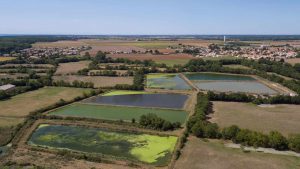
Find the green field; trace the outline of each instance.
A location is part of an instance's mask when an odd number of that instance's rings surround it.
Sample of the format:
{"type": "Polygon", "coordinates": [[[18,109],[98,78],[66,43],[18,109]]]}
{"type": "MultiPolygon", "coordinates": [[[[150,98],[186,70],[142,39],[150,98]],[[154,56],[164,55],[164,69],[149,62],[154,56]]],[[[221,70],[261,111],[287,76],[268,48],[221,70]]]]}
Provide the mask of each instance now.
{"type": "Polygon", "coordinates": [[[139,94],[150,94],[149,92],[141,91],[136,91],[122,90],[118,90],[114,91],[111,91],[102,95],[103,96],[109,96],[124,95],[139,94]]]}
{"type": "Polygon", "coordinates": [[[0,56],[0,61],[7,61],[16,59],[16,57],[4,57],[0,56]]]}
{"type": "Polygon", "coordinates": [[[223,67],[226,67],[236,69],[248,69],[248,70],[252,68],[245,66],[236,64],[232,64],[230,65],[223,65],[223,67]]]}
{"type": "Polygon", "coordinates": [[[237,59],[237,57],[229,56],[224,56],[220,57],[205,57],[202,59],[207,60],[228,60],[237,59]]]}
{"type": "Polygon", "coordinates": [[[76,103],[53,111],[48,114],[50,115],[80,117],[91,118],[109,120],[121,120],[130,122],[133,118],[137,121],[139,120],[141,116],[149,113],[153,113],[162,118],[171,122],[179,122],[183,124],[184,123],[186,119],[188,114],[185,112],[180,110],[158,109],[145,108],[133,107],[108,106],[95,105],[91,104],[86,104],[76,103]]]}
{"type": "Polygon", "coordinates": [[[162,64],[166,64],[167,66],[180,65],[184,65],[189,62],[190,59],[172,59],[168,60],[155,60],[156,63],[162,64]]]}
{"type": "Polygon", "coordinates": [[[111,131],[107,129],[89,128],[72,126],[52,125],[40,125],[36,131],[32,135],[28,143],[31,145],[36,145],[53,148],[74,150],[89,153],[94,153],[107,155],[135,161],[138,161],[155,165],[166,165],[169,161],[172,155],[175,145],[177,141],[177,137],[173,136],[161,136],[139,133],[135,133],[119,131],[111,131]]]}

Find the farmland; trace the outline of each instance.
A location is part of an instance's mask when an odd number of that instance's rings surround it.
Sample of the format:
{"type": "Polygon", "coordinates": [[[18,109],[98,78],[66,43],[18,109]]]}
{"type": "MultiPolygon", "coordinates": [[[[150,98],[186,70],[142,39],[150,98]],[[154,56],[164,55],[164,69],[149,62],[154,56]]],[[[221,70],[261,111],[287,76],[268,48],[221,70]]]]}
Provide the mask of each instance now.
{"type": "Polygon", "coordinates": [[[138,134],[133,134],[125,132],[109,131],[103,129],[87,128],[71,126],[47,125],[42,124],[33,134],[30,140],[29,139],[29,144],[33,145],[37,145],[58,148],[66,148],[79,151],[94,153],[98,153],[100,152],[105,155],[109,155],[117,157],[126,158],[133,160],[137,160],[142,162],[159,165],[166,165],[167,160],[168,161],[177,141],[177,138],[173,136],[159,136],[144,134],[136,133],[138,134]],[[66,143],[61,145],[61,142],[66,143]]]}
{"type": "Polygon", "coordinates": [[[149,113],[153,113],[164,119],[168,120],[172,122],[177,122],[184,123],[186,118],[187,118],[187,113],[183,111],[179,110],[157,109],[148,108],[132,107],[109,106],[105,106],[97,105],[85,104],[77,103],[69,106],[64,107],[60,109],[57,109],[49,113],[49,115],[56,115],[66,117],[70,116],[73,117],[78,117],[93,118],[107,120],[114,120],[116,121],[121,120],[129,122],[131,122],[133,118],[134,119],[139,122],[140,117],[149,113]]]}
{"type": "Polygon", "coordinates": [[[13,60],[16,58],[14,57],[1,57],[0,55],[0,63],[2,61],[6,61],[13,60]]]}
{"type": "MultiPolygon", "coordinates": [[[[0,102],[1,111],[0,116],[0,127],[7,128],[6,130],[13,130],[13,128],[9,128],[8,126],[14,127],[22,122],[27,115],[31,112],[45,107],[53,104],[57,102],[61,99],[70,100],[78,96],[82,96],[85,91],[87,93],[91,90],[87,89],[64,88],[45,87],[41,89],[34,91],[29,92],[15,96],[10,99],[6,100],[0,102]]],[[[4,143],[8,140],[11,135],[7,134],[8,137],[1,137],[0,141],[0,145],[4,143]]]]}
{"type": "Polygon", "coordinates": [[[274,168],[297,168],[300,164],[299,158],[288,156],[297,154],[297,136],[289,137],[290,134],[299,134],[298,99],[291,96],[298,90],[297,74],[293,67],[269,60],[251,61],[243,60],[241,64],[236,58],[227,55],[223,57],[213,56],[200,60],[201,54],[230,51],[244,43],[230,44],[227,49],[223,42],[217,40],[179,39],[162,39],[126,38],[117,37],[105,39],[85,39],[50,42],[40,42],[33,44],[33,49],[26,59],[13,61],[5,65],[0,65],[0,76],[14,78],[14,80],[2,79],[1,84],[16,84],[16,88],[23,87],[43,87],[37,90],[12,93],[2,93],[0,120],[0,134],[8,137],[0,137],[0,144],[11,143],[0,148],[0,156],[5,154],[5,148],[11,150],[4,159],[0,158],[0,165],[14,165],[8,167],[31,166],[51,168],[112,168],[192,168],[226,168],[274,168]],[[72,54],[53,55],[46,48],[43,55],[33,56],[38,49],[48,47],[68,48],[79,47],[81,56],[88,52],[91,56],[80,57],[78,53],[72,54]],[[251,147],[268,148],[271,152],[248,152],[247,148],[251,147]],[[266,154],[279,152],[283,154],[287,149],[295,154],[282,155],[266,154]],[[54,87],[50,86],[92,87],[93,82],[93,89],[54,87]],[[84,99],[74,98],[93,91],[90,95],[85,95],[84,99]],[[215,47],[211,43],[219,44],[219,51],[211,49],[215,47]],[[273,140],[280,138],[281,145],[274,144],[273,140]],[[266,135],[274,129],[280,133],[266,135]],[[232,125],[236,125],[240,128],[225,128],[232,125]],[[238,145],[234,148],[229,148],[227,144],[238,145]],[[272,102],[279,105],[263,105],[272,102]],[[148,59],[155,62],[140,62],[148,59]],[[77,82],[92,82],[86,85],[77,82]],[[221,101],[242,101],[237,103],[221,101]],[[283,86],[293,88],[285,90],[283,86]],[[223,58],[227,61],[218,61],[223,58]],[[46,111],[35,111],[39,109],[46,111]]]}
{"type": "Polygon", "coordinates": [[[142,94],[152,94],[149,92],[141,91],[137,91],[121,90],[114,90],[116,91],[111,91],[104,94],[101,96],[110,96],[123,95],[127,95],[142,94]]]}
{"type": "Polygon", "coordinates": [[[295,169],[299,167],[300,163],[300,159],[298,158],[287,156],[267,154],[256,152],[244,152],[240,149],[236,149],[228,148],[223,145],[222,141],[211,140],[205,141],[193,137],[189,139],[187,144],[184,148],[181,158],[177,161],[174,168],[177,169],[185,168],[194,169],[202,168],[209,169],[230,169],[234,168],[253,169],[253,168],[260,169],[266,169],[264,168],[273,169],[295,169]]]}
{"type": "Polygon", "coordinates": [[[295,63],[300,63],[300,58],[293,58],[285,60],[285,62],[289,63],[293,65],[297,64],[295,63]]]}
{"type": "Polygon", "coordinates": [[[76,73],[80,70],[88,67],[88,64],[91,62],[89,61],[81,61],[77,62],[63,63],[59,64],[58,68],[55,74],[65,75],[68,74],[76,73]]]}
{"type": "Polygon", "coordinates": [[[280,105],[266,106],[264,107],[250,104],[250,103],[221,102],[220,102],[214,102],[214,112],[210,121],[218,123],[222,127],[227,127],[231,125],[237,125],[242,128],[245,128],[262,132],[267,133],[273,130],[279,131],[287,136],[290,134],[298,134],[300,130],[300,124],[298,123],[300,119],[299,113],[297,113],[300,107],[297,105],[280,105]]]}
{"type": "Polygon", "coordinates": [[[118,84],[132,84],[133,82],[133,78],[131,77],[117,77],[99,76],[95,77],[91,76],[87,76],[71,75],[67,75],[63,76],[54,76],[54,80],[59,81],[59,80],[63,80],[67,82],[71,83],[76,80],[79,81],[86,82],[90,82],[94,83],[94,86],[97,87],[107,87],[114,86],[118,84]]]}
{"type": "Polygon", "coordinates": [[[22,117],[24,117],[29,114],[29,112],[48,106],[53,104],[57,102],[61,99],[63,99],[67,101],[72,99],[78,96],[80,96],[84,93],[89,93],[90,89],[71,88],[57,87],[46,87],[37,90],[18,95],[7,100],[3,101],[0,102],[1,110],[1,116],[22,117]]]}

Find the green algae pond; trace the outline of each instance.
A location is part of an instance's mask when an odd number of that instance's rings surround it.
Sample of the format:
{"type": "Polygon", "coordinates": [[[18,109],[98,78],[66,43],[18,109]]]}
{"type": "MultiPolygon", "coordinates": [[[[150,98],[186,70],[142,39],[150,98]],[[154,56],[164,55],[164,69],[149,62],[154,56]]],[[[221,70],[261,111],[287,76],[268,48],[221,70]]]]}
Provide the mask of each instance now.
{"type": "Polygon", "coordinates": [[[147,77],[146,86],[149,88],[168,89],[171,90],[191,90],[191,87],[177,74],[148,74],[147,77]]]}
{"type": "Polygon", "coordinates": [[[108,129],[90,128],[74,126],[54,125],[41,124],[34,132],[28,142],[29,145],[46,147],[58,149],[65,149],[84,152],[87,153],[94,153],[102,155],[112,156],[133,161],[137,161],[158,166],[162,166],[167,165],[171,158],[178,138],[174,136],[162,136],[139,133],[135,133],[119,131],[109,131],[108,129]]]}
{"type": "Polygon", "coordinates": [[[121,120],[129,122],[134,118],[137,121],[139,121],[140,117],[147,114],[152,113],[157,115],[157,116],[162,118],[171,122],[179,122],[183,124],[187,118],[188,114],[187,112],[181,110],[161,109],[146,108],[136,107],[128,107],[101,105],[89,104],[75,103],[55,110],[51,112],[49,112],[49,115],[52,115],[68,117],[80,117],[100,119],[107,120],[121,120]]]}

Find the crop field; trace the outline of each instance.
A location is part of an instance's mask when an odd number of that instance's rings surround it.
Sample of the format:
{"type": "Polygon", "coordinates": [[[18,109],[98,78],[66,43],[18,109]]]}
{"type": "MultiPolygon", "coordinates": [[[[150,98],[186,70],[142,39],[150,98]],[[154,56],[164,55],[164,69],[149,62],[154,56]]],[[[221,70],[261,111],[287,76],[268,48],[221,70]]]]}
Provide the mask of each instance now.
{"type": "Polygon", "coordinates": [[[166,64],[168,66],[179,65],[183,65],[187,64],[190,60],[191,59],[164,59],[164,60],[162,59],[160,60],[155,60],[156,63],[161,64],[166,64]]]}
{"type": "Polygon", "coordinates": [[[0,79],[3,79],[1,78],[6,79],[6,78],[13,79],[17,79],[23,77],[27,77],[30,75],[23,73],[0,73],[0,79]]]}
{"type": "Polygon", "coordinates": [[[103,96],[111,96],[124,95],[128,95],[143,94],[151,94],[151,92],[142,91],[138,91],[122,90],[113,90],[115,91],[111,91],[102,95],[103,96]]]}
{"type": "Polygon", "coordinates": [[[177,90],[189,90],[192,88],[177,74],[148,74],[146,83],[147,88],[153,88],[177,90]]]}
{"type": "Polygon", "coordinates": [[[297,64],[295,63],[300,63],[300,58],[293,58],[291,59],[287,59],[284,61],[293,65],[297,64]]]}
{"type": "Polygon", "coordinates": [[[100,153],[105,155],[112,156],[135,161],[139,161],[144,163],[156,165],[166,165],[170,159],[177,141],[177,137],[173,136],[161,136],[138,133],[131,133],[119,131],[110,131],[106,129],[87,128],[71,126],[53,125],[45,125],[41,124],[38,128],[32,135],[29,141],[29,145],[37,145],[47,147],[62,149],[62,148],[89,153],[100,153]]]}
{"type": "Polygon", "coordinates": [[[4,57],[0,56],[0,63],[2,61],[6,61],[13,60],[16,58],[14,57],[4,57]]]}
{"type": "Polygon", "coordinates": [[[201,59],[208,60],[213,60],[211,61],[218,60],[228,60],[237,59],[237,57],[229,56],[224,56],[220,57],[205,57],[201,59]]]}
{"type": "Polygon", "coordinates": [[[84,92],[88,93],[91,89],[70,88],[60,87],[45,87],[40,89],[15,96],[10,99],[6,100],[0,102],[1,111],[0,116],[13,117],[23,117],[29,114],[29,112],[51,105],[57,102],[61,99],[63,99],[67,101],[72,99],[78,96],[82,96],[84,92]]]}
{"type": "Polygon", "coordinates": [[[245,66],[241,65],[237,65],[234,64],[230,65],[224,65],[223,67],[233,68],[236,69],[250,69],[252,68],[245,66]]]}
{"type": "Polygon", "coordinates": [[[207,140],[209,141],[202,141],[201,139],[190,137],[183,150],[181,157],[177,161],[175,165],[175,169],[183,169],[181,168],[196,169],[202,168],[209,169],[255,169],[293,169],[299,168],[300,164],[300,158],[289,156],[268,154],[256,152],[243,152],[242,150],[225,147],[221,141],[207,140]]]}
{"type": "Polygon", "coordinates": [[[139,121],[140,117],[147,114],[152,113],[166,120],[173,122],[179,122],[183,124],[185,121],[188,115],[185,111],[180,110],[160,109],[147,108],[133,107],[108,106],[89,104],[76,103],[50,112],[49,111],[49,115],[54,115],[68,117],[68,116],[73,117],[78,117],[91,118],[107,120],[114,120],[116,121],[121,120],[129,122],[134,118],[137,121],[139,121]]]}
{"type": "Polygon", "coordinates": [[[239,127],[258,131],[262,132],[267,133],[273,130],[276,130],[287,136],[290,134],[300,134],[300,116],[299,111],[300,105],[275,105],[262,107],[247,103],[225,102],[213,102],[214,106],[214,113],[210,116],[213,118],[209,121],[217,123],[221,127],[227,127],[231,125],[238,125],[239,127]]]}
{"type": "Polygon", "coordinates": [[[133,84],[133,77],[117,77],[99,76],[95,76],[97,77],[92,76],[88,76],[70,75],[66,75],[64,76],[55,76],[52,78],[56,81],[63,80],[71,83],[76,80],[79,81],[86,82],[90,82],[94,83],[94,86],[97,87],[110,87],[114,86],[118,84],[129,84],[129,85],[133,84]]]}
{"type": "Polygon", "coordinates": [[[91,61],[80,61],[78,62],[74,62],[64,63],[60,63],[57,70],[55,74],[65,75],[68,74],[76,73],[80,70],[88,67],[88,66],[91,61]]]}
{"type": "Polygon", "coordinates": [[[181,64],[181,65],[185,64],[190,60],[194,58],[192,55],[186,54],[177,54],[161,55],[143,54],[111,54],[107,56],[109,56],[113,58],[126,58],[132,60],[152,60],[158,63],[164,63],[170,66],[174,65],[175,64],[181,64]]]}
{"type": "Polygon", "coordinates": [[[7,64],[3,65],[0,65],[0,68],[15,67],[39,67],[47,69],[49,68],[53,68],[55,66],[48,64],[7,64]]]}
{"type": "Polygon", "coordinates": [[[188,97],[188,95],[169,93],[171,94],[156,93],[152,93],[154,94],[135,94],[125,95],[103,96],[97,96],[87,99],[83,101],[82,102],[90,104],[111,105],[125,106],[136,107],[143,107],[160,108],[179,109],[183,109],[186,101],[187,101],[188,97]]]}

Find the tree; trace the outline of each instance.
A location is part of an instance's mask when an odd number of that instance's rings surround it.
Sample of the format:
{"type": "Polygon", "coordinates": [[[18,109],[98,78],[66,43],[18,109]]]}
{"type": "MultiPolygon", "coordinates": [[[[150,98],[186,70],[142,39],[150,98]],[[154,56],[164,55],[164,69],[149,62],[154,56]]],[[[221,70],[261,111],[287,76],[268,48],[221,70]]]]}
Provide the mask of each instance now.
{"type": "Polygon", "coordinates": [[[90,58],[91,56],[89,52],[85,52],[84,57],[90,58]]]}
{"type": "Polygon", "coordinates": [[[205,137],[210,138],[218,138],[219,136],[219,128],[217,124],[213,123],[208,123],[205,127],[204,129],[205,137]]]}
{"type": "Polygon", "coordinates": [[[269,143],[270,147],[271,147],[278,150],[286,150],[288,147],[287,139],[278,132],[276,131],[271,131],[269,135],[269,143]]]}
{"type": "MultiPolygon", "coordinates": [[[[294,70],[295,68],[299,73],[300,71],[300,63],[296,63],[294,66],[294,70]]],[[[300,56],[299,57],[300,59],[300,56]]]]}
{"type": "Polygon", "coordinates": [[[300,153],[300,135],[298,134],[296,135],[292,135],[288,138],[289,146],[288,144],[289,148],[290,149],[299,153],[300,153]]]}
{"type": "Polygon", "coordinates": [[[199,121],[195,123],[191,129],[192,134],[196,136],[197,137],[204,137],[204,126],[203,122],[199,121]]]}
{"type": "Polygon", "coordinates": [[[225,127],[222,131],[222,135],[224,139],[234,139],[239,131],[240,131],[240,128],[238,126],[234,125],[231,126],[226,128],[225,127]]]}

